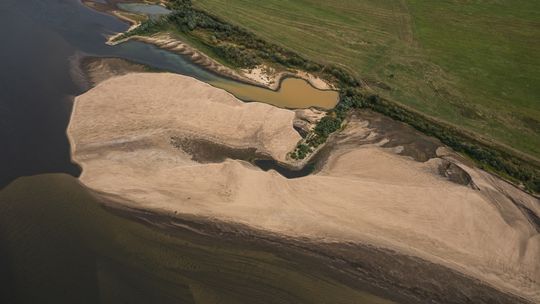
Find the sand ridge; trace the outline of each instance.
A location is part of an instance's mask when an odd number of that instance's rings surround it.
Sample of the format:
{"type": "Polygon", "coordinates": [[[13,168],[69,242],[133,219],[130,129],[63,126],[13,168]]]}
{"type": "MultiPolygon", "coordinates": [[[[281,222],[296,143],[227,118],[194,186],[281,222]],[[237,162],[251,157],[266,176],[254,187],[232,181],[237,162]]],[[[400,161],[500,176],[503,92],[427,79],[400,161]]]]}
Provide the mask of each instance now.
{"type": "MultiPolygon", "coordinates": [[[[448,153],[422,163],[395,154],[395,149],[384,148],[378,143],[356,146],[337,146],[319,173],[301,178],[287,179],[274,171],[265,172],[244,161],[229,159],[220,163],[199,164],[169,142],[172,135],[206,139],[234,147],[252,147],[283,162],[301,137],[293,128],[295,112],[257,103],[242,103],[230,94],[188,77],[169,74],[131,74],[107,80],[77,98],[68,130],[73,158],[83,169],[80,180],[91,189],[122,198],[134,207],[196,215],[243,224],[287,236],[304,237],[324,242],[345,242],[368,243],[426,259],[455,269],[505,290],[535,301],[540,301],[540,234],[518,205],[526,207],[538,215],[538,200],[482,171],[465,165],[448,153]],[[438,168],[443,161],[453,161],[469,173],[478,190],[451,182],[439,175],[438,168]]],[[[364,122],[350,122],[345,131],[369,136],[372,131],[364,122]]]]}

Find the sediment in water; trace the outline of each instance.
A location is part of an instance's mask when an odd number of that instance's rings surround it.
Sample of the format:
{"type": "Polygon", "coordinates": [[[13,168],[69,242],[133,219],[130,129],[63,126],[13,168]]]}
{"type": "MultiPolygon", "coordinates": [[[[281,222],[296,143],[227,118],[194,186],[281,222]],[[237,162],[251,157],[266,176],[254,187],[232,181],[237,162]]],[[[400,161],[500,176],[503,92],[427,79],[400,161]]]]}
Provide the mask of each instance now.
{"type": "Polygon", "coordinates": [[[335,136],[333,147],[317,174],[295,179],[288,179],[272,171],[264,172],[241,161],[228,159],[222,162],[202,164],[192,160],[190,155],[171,145],[170,138],[188,130],[191,136],[242,149],[253,148],[283,162],[288,162],[287,156],[301,136],[293,129],[295,112],[260,104],[244,104],[222,91],[182,76],[163,74],[156,75],[132,74],[109,80],[77,99],[68,133],[72,142],[73,159],[83,166],[82,182],[92,189],[110,197],[118,197],[132,208],[158,210],[240,224],[285,238],[304,239],[320,243],[366,244],[438,264],[491,285],[498,289],[533,300],[538,299],[540,237],[528,217],[518,206],[525,206],[538,215],[538,200],[488,174],[461,161],[459,157],[431,142],[406,144],[390,132],[384,136],[378,135],[376,119],[351,118],[343,131],[335,136]],[[442,161],[451,162],[467,173],[476,187],[458,184],[440,175],[442,161]]]}

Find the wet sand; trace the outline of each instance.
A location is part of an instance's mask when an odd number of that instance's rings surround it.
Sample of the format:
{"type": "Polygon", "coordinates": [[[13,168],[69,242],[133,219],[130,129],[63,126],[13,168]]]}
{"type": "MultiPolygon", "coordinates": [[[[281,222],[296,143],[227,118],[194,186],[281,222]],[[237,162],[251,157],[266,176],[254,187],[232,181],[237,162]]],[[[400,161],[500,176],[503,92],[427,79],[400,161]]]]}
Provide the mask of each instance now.
{"type": "MultiPolygon", "coordinates": [[[[161,33],[150,36],[132,36],[118,41],[115,39],[123,33],[118,33],[108,38],[108,44],[115,45],[131,40],[136,40],[155,45],[160,48],[189,57],[191,61],[213,73],[224,77],[209,83],[216,87],[224,89],[245,101],[263,102],[284,108],[302,108],[317,107],[323,109],[331,109],[337,104],[339,95],[333,86],[316,76],[302,71],[278,71],[262,66],[249,70],[238,70],[226,66],[188,44],[183,42],[175,35],[168,33],[161,33]]],[[[86,5],[96,10],[114,15],[132,24],[132,28],[140,25],[140,18],[146,18],[143,16],[137,17],[137,15],[131,16],[132,13],[120,10],[120,5],[125,1],[108,1],[104,3],[99,3],[92,1],[85,1],[86,5]]]]}
{"type": "Polygon", "coordinates": [[[370,293],[370,284],[348,285],[339,271],[326,266],[312,254],[306,254],[283,245],[230,237],[200,231],[202,227],[193,221],[184,223],[177,222],[169,228],[167,217],[135,211],[104,208],[102,200],[79,183],[77,179],[62,173],[20,178],[0,192],[0,284],[0,303],[116,303],[146,304],[191,303],[293,303],[390,304],[388,292],[370,293]]]}
{"type": "Polygon", "coordinates": [[[0,215],[0,239],[2,243],[0,250],[0,282],[0,299],[11,304],[15,296],[29,303],[52,301],[59,303],[129,302],[134,303],[194,303],[193,297],[217,297],[224,303],[252,302],[264,299],[266,303],[425,303],[431,299],[433,303],[527,303],[523,300],[502,293],[447,268],[395,252],[367,245],[347,243],[320,243],[305,239],[287,238],[241,225],[186,215],[131,209],[88,192],[72,177],[60,174],[50,174],[19,179],[0,193],[0,205],[4,211],[0,215]],[[25,274],[41,278],[42,283],[22,279],[25,274]]]}
{"type": "Polygon", "coordinates": [[[83,73],[82,73],[87,79],[88,86],[93,87],[102,82],[113,77],[124,75],[131,73],[149,72],[152,70],[147,66],[131,62],[127,60],[118,58],[85,57],[80,60],[80,67],[83,73]]]}
{"type": "Polygon", "coordinates": [[[185,230],[206,236],[214,236],[231,244],[256,245],[286,256],[297,255],[308,257],[321,269],[331,269],[334,279],[345,285],[387,298],[398,303],[460,303],[529,303],[527,300],[500,292],[478,280],[464,275],[454,270],[411,256],[403,255],[398,252],[366,244],[350,243],[322,243],[303,238],[284,238],[280,235],[261,230],[256,230],[248,226],[214,220],[210,221],[204,218],[180,214],[173,215],[126,208],[121,204],[103,201],[111,212],[172,234],[185,230]]]}
{"type": "Polygon", "coordinates": [[[217,163],[199,163],[170,143],[170,138],[184,133],[183,137],[208,140],[235,148],[254,149],[284,163],[288,163],[287,154],[301,137],[293,128],[294,112],[257,103],[242,103],[227,93],[186,77],[167,74],[131,74],[105,81],[77,99],[68,132],[72,143],[73,159],[83,167],[82,182],[104,196],[134,208],[189,215],[238,224],[287,238],[308,240],[320,243],[341,243],[373,246],[411,256],[449,268],[502,290],[534,300],[538,298],[540,237],[531,219],[519,207],[524,206],[539,215],[539,201],[502,181],[461,161],[459,157],[426,138],[416,142],[414,131],[400,135],[391,128],[378,130],[376,125],[389,126],[383,119],[366,113],[350,118],[346,128],[333,139],[333,148],[316,174],[294,179],[287,179],[273,171],[265,172],[243,161],[230,159],[217,163]],[[461,169],[471,180],[457,183],[441,171],[449,162],[461,169]]]}

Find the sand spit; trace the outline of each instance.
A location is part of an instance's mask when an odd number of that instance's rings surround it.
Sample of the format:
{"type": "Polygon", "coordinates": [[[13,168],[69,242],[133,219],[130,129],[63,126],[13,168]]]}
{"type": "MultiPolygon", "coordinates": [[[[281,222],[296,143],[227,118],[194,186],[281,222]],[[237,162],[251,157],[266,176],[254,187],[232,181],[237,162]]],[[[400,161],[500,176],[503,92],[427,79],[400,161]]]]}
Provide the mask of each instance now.
{"type": "Polygon", "coordinates": [[[262,85],[257,82],[245,77],[236,71],[223,65],[210,57],[187,44],[180,41],[167,33],[160,33],[150,36],[142,36],[136,35],[130,36],[124,39],[115,41],[116,37],[120,34],[110,37],[107,44],[114,45],[130,40],[135,40],[154,45],[160,48],[187,56],[196,64],[223,76],[232,79],[255,85],[262,85]]]}
{"type": "Polygon", "coordinates": [[[187,56],[195,63],[207,69],[225,77],[245,83],[263,87],[276,91],[279,89],[281,81],[288,77],[294,77],[304,79],[315,88],[321,90],[335,90],[335,87],[326,81],[312,74],[302,71],[285,71],[277,72],[272,68],[260,65],[252,69],[248,69],[236,70],[228,67],[208,56],[202,52],[168,33],[160,33],[148,36],[133,35],[121,40],[116,40],[122,33],[109,37],[107,44],[114,45],[130,40],[135,40],[155,45],[160,48],[187,56]]]}
{"type": "Polygon", "coordinates": [[[539,201],[489,174],[468,165],[451,153],[436,149],[439,156],[422,162],[395,153],[405,151],[401,146],[388,146],[389,139],[377,139],[377,130],[370,128],[370,122],[361,118],[352,119],[346,128],[335,140],[324,164],[316,174],[296,179],[287,179],[273,171],[265,172],[243,161],[230,159],[217,163],[198,163],[188,154],[171,144],[171,138],[178,137],[209,140],[236,148],[253,148],[282,162],[287,162],[286,155],[301,137],[293,128],[295,112],[257,103],[242,103],[228,93],[187,77],[169,74],[129,74],[104,81],[95,88],[76,98],[68,133],[72,146],[73,159],[84,168],[80,179],[86,186],[105,195],[118,198],[133,208],[191,215],[239,224],[292,238],[303,238],[323,243],[369,244],[440,264],[492,285],[501,290],[521,296],[535,302],[540,301],[540,235],[532,219],[540,214],[539,201]],[[441,175],[441,167],[449,162],[465,171],[472,180],[465,185],[454,182],[441,175]],[[362,144],[354,144],[349,138],[358,138],[362,144]]]}
{"type": "MultiPolygon", "coordinates": [[[[270,67],[263,65],[258,66],[252,69],[243,69],[237,70],[226,66],[197,49],[184,42],[175,35],[166,32],[162,32],[149,36],[134,35],[121,39],[117,39],[125,33],[118,33],[110,36],[107,41],[107,44],[112,45],[120,44],[129,40],[135,40],[155,45],[160,48],[164,49],[187,56],[195,63],[218,74],[231,79],[277,91],[282,80],[288,77],[294,77],[304,79],[315,88],[321,90],[336,90],[335,86],[321,78],[307,72],[294,70],[278,71],[270,67]]],[[[93,9],[111,14],[131,24],[130,28],[125,32],[129,32],[139,26],[146,17],[117,9],[116,3],[129,2],[129,1],[117,0],[119,1],[107,1],[110,3],[100,3],[93,1],[83,1],[84,4],[93,9]]],[[[163,5],[165,1],[142,1],[146,3],[159,3],[163,5]]]]}

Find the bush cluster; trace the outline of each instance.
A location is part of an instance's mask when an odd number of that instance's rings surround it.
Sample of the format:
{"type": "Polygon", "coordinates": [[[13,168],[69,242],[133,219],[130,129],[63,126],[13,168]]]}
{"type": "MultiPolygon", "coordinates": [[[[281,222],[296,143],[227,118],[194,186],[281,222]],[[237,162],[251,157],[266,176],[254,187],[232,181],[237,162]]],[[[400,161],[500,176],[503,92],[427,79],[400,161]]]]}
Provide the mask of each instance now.
{"type": "Polygon", "coordinates": [[[307,155],[313,151],[313,149],[304,143],[300,143],[290,155],[292,159],[304,159],[307,155]]]}
{"type": "Polygon", "coordinates": [[[466,154],[478,163],[480,167],[487,170],[494,171],[512,180],[522,182],[525,187],[529,190],[536,193],[540,192],[540,169],[524,160],[509,153],[488,145],[482,143],[461,131],[451,126],[444,125],[440,122],[436,122],[424,116],[406,109],[392,102],[382,99],[376,95],[365,96],[353,88],[346,88],[341,90],[340,95],[340,103],[335,110],[338,117],[342,117],[349,109],[356,108],[367,108],[383,114],[392,118],[406,123],[425,134],[436,137],[443,143],[457,151],[466,154]]]}
{"type": "Polygon", "coordinates": [[[149,34],[161,31],[167,26],[171,26],[203,43],[232,66],[242,68],[252,68],[262,63],[278,64],[285,67],[303,70],[315,73],[339,85],[340,89],[340,101],[333,111],[319,122],[312,133],[291,153],[291,157],[298,159],[304,158],[327,139],[330,134],[340,129],[342,123],[351,109],[368,108],[397,120],[407,123],[424,133],[438,138],[445,144],[477,161],[482,167],[496,172],[515,181],[520,181],[531,191],[540,192],[540,168],[518,157],[492,146],[488,146],[452,127],[430,119],[418,113],[408,110],[403,107],[374,95],[366,96],[360,92],[360,84],[351,74],[339,67],[320,64],[304,58],[293,52],[271,43],[264,41],[245,29],[230,24],[207,12],[194,9],[190,0],[172,0],[168,4],[173,13],[159,20],[149,20],[119,39],[132,35],[149,34]]]}

